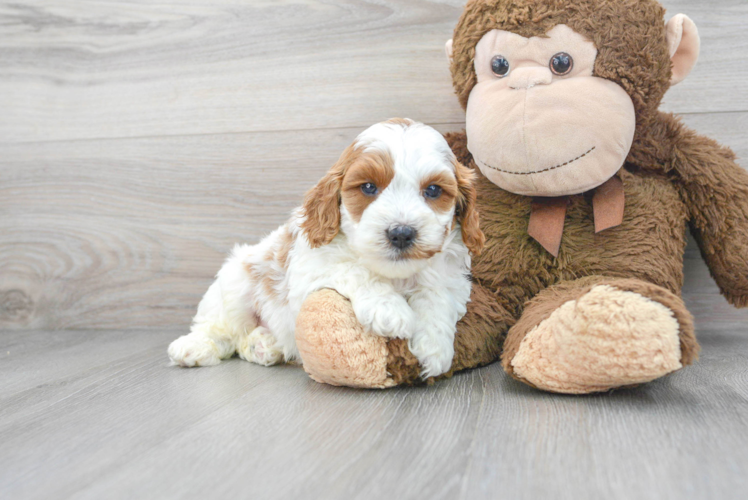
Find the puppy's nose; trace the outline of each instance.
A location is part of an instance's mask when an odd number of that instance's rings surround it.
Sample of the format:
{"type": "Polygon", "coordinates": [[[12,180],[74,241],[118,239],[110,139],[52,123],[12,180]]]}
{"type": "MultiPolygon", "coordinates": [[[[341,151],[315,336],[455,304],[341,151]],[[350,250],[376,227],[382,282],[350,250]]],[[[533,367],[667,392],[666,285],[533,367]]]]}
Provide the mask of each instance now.
{"type": "Polygon", "coordinates": [[[387,231],[387,235],[392,245],[397,248],[402,250],[411,246],[415,240],[417,232],[415,229],[409,226],[397,226],[387,231]]]}

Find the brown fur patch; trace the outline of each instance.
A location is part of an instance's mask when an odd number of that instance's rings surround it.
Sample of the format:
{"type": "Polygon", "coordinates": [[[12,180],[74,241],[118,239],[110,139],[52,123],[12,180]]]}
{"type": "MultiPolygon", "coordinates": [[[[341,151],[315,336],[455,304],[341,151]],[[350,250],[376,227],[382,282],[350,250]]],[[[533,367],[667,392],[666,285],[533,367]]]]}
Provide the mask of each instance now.
{"type": "Polygon", "coordinates": [[[343,153],[336,163],[319,183],[306,194],[303,206],[306,217],[301,226],[313,248],[329,244],[339,231],[340,217],[340,202],[344,203],[354,220],[358,221],[368,205],[375,200],[376,196],[367,196],[360,189],[363,184],[371,182],[377,186],[380,192],[386,188],[394,176],[394,162],[389,152],[377,151],[364,152],[363,148],[350,145],[343,153]]]}
{"type": "Polygon", "coordinates": [[[395,174],[394,167],[394,162],[389,152],[375,151],[360,152],[355,160],[351,163],[344,176],[341,191],[342,200],[354,221],[358,222],[364,211],[390,183],[395,174]],[[372,183],[378,187],[378,194],[371,196],[363,193],[360,187],[366,183],[372,183]]]}
{"type": "Polygon", "coordinates": [[[266,272],[261,281],[264,291],[269,297],[278,298],[278,288],[285,278],[285,271],[287,267],[288,259],[288,255],[293,245],[294,241],[293,236],[286,226],[284,226],[274,246],[269,249],[264,258],[268,263],[266,272]]]}
{"type": "Polygon", "coordinates": [[[269,248],[263,256],[263,262],[260,266],[247,263],[244,264],[244,268],[252,281],[260,283],[265,294],[270,298],[274,300],[279,298],[279,290],[278,288],[285,278],[285,271],[287,267],[288,259],[288,255],[293,245],[294,241],[293,236],[286,226],[282,226],[279,239],[269,248]]]}
{"type": "Polygon", "coordinates": [[[340,219],[339,205],[340,201],[340,192],[344,175],[348,167],[359,155],[352,144],[345,149],[338,160],[323,178],[305,196],[303,204],[305,219],[300,226],[304,232],[312,248],[316,248],[330,243],[339,231],[340,219]]]}
{"type": "Polygon", "coordinates": [[[287,268],[287,263],[288,255],[290,251],[293,246],[294,240],[293,236],[290,231],[286,228],[281,237],[280,245],[275,254],[274,258],[281,268],[287,268]]]}
{"type": "MultiPolygon", "coordinates": [[[[250,280],[254,282],[261,281],[261,273],[251,264],[245,262],[244,268],[248,275],[250,280]]],[[[260,307],[257,298],[253,295],[253,306],[256,311],[260,310],[260,307]]]]}
{"type": "Polygon", "coordinates": [[[264,291],[268,298],[274,300],[278,298],[278,293],[275,287],[278,282],[277,277],[273,276],[272,274],[268,273],[262,277],[261,282],[264,291]]]}
{"type": "Polygon", "coordinates": [[[402,256],[403,259],[414,259],[419,260],[424,259],[428,259],[432,257],[438,253],[442,249],[438,248],[434,249],[424,248],[420,248],[416,246],[406,251],[402,256]]]}
{"type": "Polygon", "coordinates": [[[439,197],[434,199],[430,198],[425,198],[429,206],[435,211],[444,213],[452,209],[455,205],[455,200],[459,194],[458,185],[455,175],[450,172],[440,172],[423,179],[420,185],[421,193],[430,185],[437,185],[442,189],[442,193],[439,197]]]}
{"type": "Polygon", "coordinates": [[[680,119],[669,113],[660,113],[657,120],[652,122],[640,141],[635,141],[628,158],[626,168],[633,173],[649,176],[653,175],[670,179],[687,208],[691,232],[699,246],[701,253],[722,293],[730,303],[738,307],[748,307],[748,173],[735,162],[736,157],[733,151],[712,139],[699,135],[683,125],[680,119]]]}
{"type": "Polygon", "coordinates": [[[406,128],[414,124],[415,122],[409,119],[405,118],[392,118],[388,120],[383,123],[398,125],[404,127],[402,128],[406,128]]]}
{"type": "MultiPolygon", "coordinates": [[[[278,294],[276,286],[283,278],[282,274],[280,275],[272,270],[269,266],[262,266],[265,270],[260,270],[257,266],[245,263],[244,267],[251,281],[260,283],[267,297],[273,300],[277,298],[278,294]]],[[[265,256],[265,260],[269,263],[273,258],[273,254],[270,250],[265,256]]]]}

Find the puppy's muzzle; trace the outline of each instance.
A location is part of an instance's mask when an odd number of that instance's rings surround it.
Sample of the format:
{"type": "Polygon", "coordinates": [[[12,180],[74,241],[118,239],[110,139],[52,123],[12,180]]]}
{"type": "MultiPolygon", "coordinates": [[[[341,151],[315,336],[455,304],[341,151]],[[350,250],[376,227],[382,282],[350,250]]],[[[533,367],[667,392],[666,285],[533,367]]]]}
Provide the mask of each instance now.
{"type": "Polygon", "coordinates": [[[392,246],[400,250],[404,250],[412,246],[415,241],[418,232],[413,228],[409,226],[395,226],[387,231],[387,236],[392,246]]]}

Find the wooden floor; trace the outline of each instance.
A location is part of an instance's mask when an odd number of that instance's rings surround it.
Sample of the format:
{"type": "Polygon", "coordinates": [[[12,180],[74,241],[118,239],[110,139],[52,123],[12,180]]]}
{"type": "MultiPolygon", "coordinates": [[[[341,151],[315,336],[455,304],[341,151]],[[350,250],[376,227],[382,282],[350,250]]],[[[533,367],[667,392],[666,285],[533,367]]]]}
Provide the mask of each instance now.
{"type": "MultiPolygon", "coordinates": [[[[464,116],[452,91],[443,48],[461,12],[464,0],[28,0],[0,2],[0,498],[293,498],[420,498],[719,499],[748,497],[748,310],[735,310],[723,300],[693,244],[687,250],[684,298],[695,317],[703,354],[696,365],[642,388],[589,397],[567,397],[541,393],[510,380],[496,364],[429,387],[366,392],[313,383],[299,367],[262,368],[235,359],[216,368],[187,370],[167,366],[167,342],[186,331],[197,302],[234,242],[255,242],[282,221],[363,127],[394,116],[408,116],[447,131],[464,127],[464,116]]],[[[701,60],[690,77],[667,94],[662,109],[679,113],[688,125],[732,147],[748,168],[748,3],[744,0],[664,0],[669,16],[683,11],[697,23],[702,39],[701,60]]]]}
{"type": "Polygon", "coordinates": [[[125,331],[13,332],[0,336],[0,348],[5,357],[0,366],[0,498],[284,498],[368,499],[405,498],[704,499],[746,499],[748,460],[748,349],[745,323],[699,324],[704,352],[698,365],[641,388],[588,397],[575,397],[545,394],[509,379],[496,364],[466,373],[430,387],[367,391],[331,387],[312,382],[298,366],[265,368],[236,359],[212,368],[184,369],[167,366],[163,348],[179,332],[125,331]]]}

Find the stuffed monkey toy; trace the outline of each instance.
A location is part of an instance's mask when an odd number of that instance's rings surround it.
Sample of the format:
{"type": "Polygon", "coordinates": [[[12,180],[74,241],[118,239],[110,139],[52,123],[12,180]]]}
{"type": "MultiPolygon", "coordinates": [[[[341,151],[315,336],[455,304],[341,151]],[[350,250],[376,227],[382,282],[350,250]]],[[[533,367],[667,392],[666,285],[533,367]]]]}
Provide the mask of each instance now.
{"type": "MultiPolygon", "coordinates": [[[[663,7],[654,0],[470,0],[447,46],[455,92],[466,113],[466,132],[446,134],[459,161],[477,172],[477,206],[487,246],[472,262],[473,288],[467,314],[458,324],[451,373],[500,360],[508,375],[539,389],[562,393],[590,393],[646,383],[693,363],[699,353],[692,318],[680,296],[687,229],[691,231],[722,294],[736,307],[748,306],[748,174],[736,164],[733,151],[686,128],[675,116],[657,110],[667,89],[685,78],[696,62],[700,45],[696,27],[687,16],[677,15],[665,23],[663,7]]],[[[379,388],[420,382],[420,368],[404,340],[388,340],[368,334],[357,323],[349,302],[331,289],[310,295],[297,321],[297,339],[306,371],[315,379],[329,384],[379,388]]]]}

